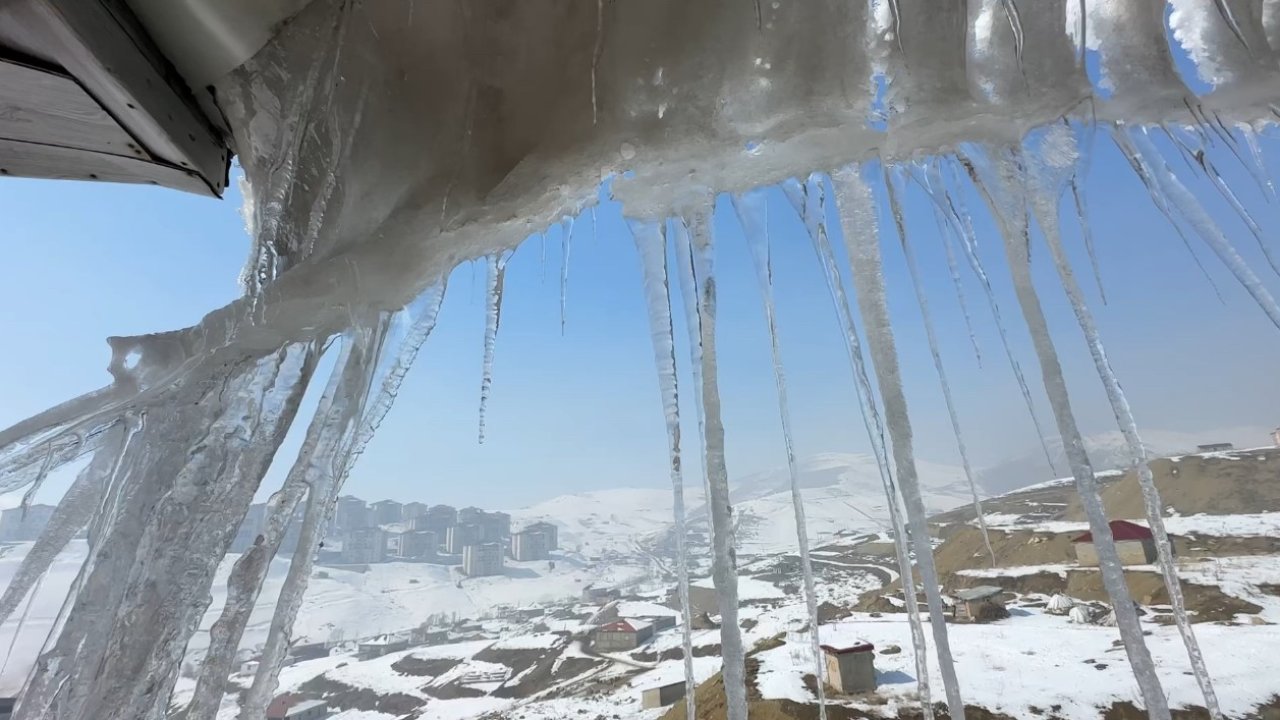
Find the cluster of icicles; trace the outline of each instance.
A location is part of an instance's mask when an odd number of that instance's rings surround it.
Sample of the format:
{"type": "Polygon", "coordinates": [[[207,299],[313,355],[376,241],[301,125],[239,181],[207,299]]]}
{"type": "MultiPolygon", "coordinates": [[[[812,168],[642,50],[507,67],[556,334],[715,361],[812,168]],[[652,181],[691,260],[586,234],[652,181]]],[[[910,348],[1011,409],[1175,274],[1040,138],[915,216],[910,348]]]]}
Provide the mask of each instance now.
{"type": "MultiPolygon", "coordinates": [[[[241,718],[261,719],[274,691],[324,526],[350,468],[392,404],[402,379],[434,325],[445,292],[441,282],[399,312],[357,319],[341,339],[335,364],[299,455],[283,486],[270,498],[263,535],[233,564],[225,606],[213,626],[192,701],[176,711],[168,707],[169,688],[129,686],[98,690],[80,677],[108,657],[146,664],[142,677],[172,679],[208,603],[207,588],[182,587],[182,575],[198,562],[210,571],[222,558],[164,554],[165,532],[224,537],[237,526],[253,490],[250,483],[224,482],[212,501],[191,508],[182,527],[141,530],[140,515],[158,503],[180,502],[215,464],[230,479],[262,472],[286,429],[324,347],[319,340],[291,345],[264,357],[202,359],[227,364],[222,387],[167,382],[169,374],[133,372],[125,345],[111,369],[133,394],[163,393],[145,412],[120,412],[125,400],[95,397],[97,412],[82,414],[73,406],[33,427],[20,425],[7,431],[0,461],[4,490],[30,485],[27,503],[51,469],[85,452],[94,452],[0,599],[0,618],[8,619],[73,536],[88,525],[92,549],[24,693],[20,718],[114,715],[123,701],[144,717],[208,720],[217,713],[237,648],[290,517],[305,502],[301,534],[241,718]],[[153,468],[145,445],[175,440],[190,405],[219,403],[207,435],[224,440],[200,444],[170,468],[153,468]],[[136,630],[126,639],[91,629],[117,612],[131,613],[136,630]],[[177,478],[164,494],[141,480],[156,472],[177,478]],[[164,584],[149,603],[124,600],[155,581],[164,584]],[[138,657],[110,645],[144,641],[149,652],[138,657]],[[165,567],[136,567],[145,551],[165,567]],[[236,440],[265,434],[276,440],[268,445],[236,440]],[[238,426],[247,418],[258,424],[247,432],[238,426]]],[[[1000,229],[1016,294],[1034,345],[1052,410],[1097,545],[1103,580],[1149,716],[1168,719],[1169,708],[1131,600],[1030,271],[1031,222],[1037,223],[1084,336],[1138,473],[1174,617],[1211,716],[1221,718],[1212,683],[1187,615],[1146,454],[1059,235],[1059,201],[1070,192],[1080,213],[1081,126],[1065,122],[1032,132],[1020,146],[965,146],[952,155],[855,167],[783,182],[780,190],[802,220],[821,264],[846,344],[862,416],[887,494],[925,718],[932,717],[928,641],[916,600],[915,565],[926,600],[935,655],[951,717],[964,717],[964,702],[953,666],[885,293],[877,204],[868,173],[877,170],[924,321],[965,474],[974,480],[900,203],[907,182],[917,184],[932,199],[952,277],[959,278],[959,256],[976,273],[997,322],[1006,354],[1031,410],[1027,384],[1011,353],[963,194],[972,186],[985,199],[1000,229]],[[855,317],[827,226],[827,201],[834,202],[856,292],[855,317]],[[865,360],[856,317],[862,318],[870,361],[865,360]]],[[[739,628],[733,528],[717,377],[714,248],[709,206],[662,222],[629,219],[640,263],[669,441],[680,601],[688,608],[683,461],[672,303],[678,302],[688,328],[700,445],[712,526],[714,579],[721,602],[723,673],[730,719],[747,717],[745,653],[739,628]]],[[[1111,136],[1174,228],[1187,228],[1216,253],[1278,327],[1280,307],[1162,156],[1146,130],[1116,126],[1111,136]]],[[[758,273],[771,342],[817,677],[823,677],[813,579],[774,313],[766,196],[778,188],[761,188],[731,197],[758,273]]],[[[1252,229],[1258,227],[1206,160],[1215,139],[1238,151],[1238,135],[1171,129],[1170,138],[1202,167],[1252,229]]],[[[482,404],[490,391],[507,255],[489,257],[482,404]]],[[[695,716],[689,624],[683,625],[688,717],[695,716]]],[[[1258,156],[1232,152],[1246,166],[1258,156]]],[[[818,683],[821,716],[827,702],[818,683]]]]}

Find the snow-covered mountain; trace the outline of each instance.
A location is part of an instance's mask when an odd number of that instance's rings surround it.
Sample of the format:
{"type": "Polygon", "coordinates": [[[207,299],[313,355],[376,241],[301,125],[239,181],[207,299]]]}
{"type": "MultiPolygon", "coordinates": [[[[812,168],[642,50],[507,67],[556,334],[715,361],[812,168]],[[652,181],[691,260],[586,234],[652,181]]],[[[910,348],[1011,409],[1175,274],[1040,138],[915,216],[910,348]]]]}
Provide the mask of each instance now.
{"type": "MultiPolygon", "coordinates": [[[[819,543],[837,534],[876,532],[889,529],[889,512],[878,469],[873,456],[865,454],[824,453],[797,460],[799,479],[805,508],[808,533],[811,542],[819,543]]],[[[786,466],[744,477],[733,485],[732,495],[739,520],[738,539],[739,552],[764,553],[794,550],[796,543],[796,524],[791,499],[789,473],[786,466]]],[[[970,493],[961,468],[919,460],[917,467],[927,512],[933,514],[970,502],[970,493]]]]}
{"type": "MultiPolygon", "coordinates": [[[[560,548],[590,557],[630,556],[651,550],[671,527],[672,495],[668,489],[617,489],[562,496],[512,513],[516,529],[523,523],[542,519],[560,526],[560,548]]],[[[877,466],[871,454],[824,453],[799,459],[798,468],[810,539],[818,543],[837,534],[877,532],[888,528],[888,511],[877,466]]],[[[737,522],[737,545],[741,554],[760,554],[795,550],[796,534],[788,469],[784,466],[732,480],[731,497],[737,522]]],[[[953,508],[971,500],[960,468],[921,461],[918,466],[927,511],[934,513],[953,508]]],[[[692,482],[685,492],[691,530],[706,531],[707,523],[702,488],[692,482]]]]}
{"type": "MultiPolygon", "coordinates": [[[[1060,437],[1047,439],[1054,467],[1050,467],[1041,448],[1037,445],[1018,455],[977,472],[977,480],[988,495],[997,495],[1055,478],[1065,477],[1071,474],[1060,437]]],[[[1149,454],[1154,457],[1173,455],[1194,451],[1198,444],[1222,442],[1230,442],[1244,448],[1267,444],[1268,430],[1257,427],[1241,427],[1195,433],[1159,430],[1144,430],[1140,432],[1149,454]]],[[[1126,469],[1132,465],[1127,446],[1119,430],[1085,436],[1084,442],[1095,471],[1126,469]]]]}

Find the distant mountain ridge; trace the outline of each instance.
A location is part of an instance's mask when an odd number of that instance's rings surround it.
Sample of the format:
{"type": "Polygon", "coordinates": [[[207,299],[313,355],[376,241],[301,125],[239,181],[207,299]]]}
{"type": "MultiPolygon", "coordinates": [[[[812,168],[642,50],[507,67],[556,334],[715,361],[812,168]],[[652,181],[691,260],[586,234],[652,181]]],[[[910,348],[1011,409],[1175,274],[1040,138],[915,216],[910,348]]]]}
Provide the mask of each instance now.
{"type": "MultiPolygon", "coordinates": [[[[1070,471],[1061,437],[1047,439],[1054,465],[1051,469],[1041,449],[1035,446],[1012,458],[977,471],[976,480],[987,495],[998,495],[1051,479],[1069,476],[1070,471]]],[[[1157,457],[1193,452],[1197,445],[1218,442],[1230,442],[1241,448],[1255,447],[1268,444],[1268,430],[1257,427],[1242,427],[1194,433],[1160,430],[1140,430],[1140,434],[1150,456],[1157,457]]],[[[1119,430],[1088,435],[1084,438],[1085,446],[1095,471],[1126,469],[1133,465],[1127,445],[1119,430]]]]}

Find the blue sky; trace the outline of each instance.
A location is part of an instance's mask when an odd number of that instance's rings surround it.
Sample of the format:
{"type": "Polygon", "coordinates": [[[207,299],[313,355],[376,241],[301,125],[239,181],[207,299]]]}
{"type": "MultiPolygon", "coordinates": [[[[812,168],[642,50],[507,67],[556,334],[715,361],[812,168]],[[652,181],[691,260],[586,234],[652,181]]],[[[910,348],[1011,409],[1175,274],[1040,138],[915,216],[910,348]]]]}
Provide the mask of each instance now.
{"type": "MultiPolygon", "coordinates": [[[[665,486],[666,445],[634,245],[615,202],[579,218],[573,229],[566,332],[560,333],[561,230],[552,229],[544,240],[534,236],[510,260],[485,445],[476,443],[484,306],[484,264],[465,264],[454,272],[438,329],[424,348],[392,412],[351,477],[347,490],[366,497],[513,507],[568,492],[626,486],[665,486]]],[[[0,322],[7,352],[0,354],[0,426],[108,382],[106,337],[179,328],[234,298],[248,244],[234,189],[221,201],[147,187],[8,179],[0,184],[0,215],[5,221],[0,282],[0,322]]],[[[1065,236],[1140,424],[1149,429],[1199,432],[1280,424],[1280,387],[1275,374],[1280,335],[1206,247],[1192,241],[1224,297],[1221,304],[1113,145],[1100,135],[1085,188],[1110,305],[1098,304],[1073,218],[1065,236]]],[[[779,322],[799,454],[867,451],[841,337],[816,258],[803,229],[779,194],[769,205],[779,322]]],[[[968,342],[926,197],[913,187],[905,198],[908,233],[919,259],[968,439],[978,466],[1032,450],[1035,440],[979,286],[966,267],[962,281],[984,357],[980,368],[968,342]]],[[[720,369],[731,474],[737,476],[783,464],[769,347],[754,271],[737,221],[724,197],[717,204],[720,369]]],[[[920,457],[941,462],[957,461],[920,319],[893,231],[882,221],[888,288],[920,457]]],[[[1038,244],[1032,262],[1086,433],[1113,429],[1101,389],[1046,253],[1038,244]]],[[[1010,335],[1046,427],[1052,426],[1035,359],[1009,285],[1003,253],[984,205],[972,195],[969,202],[1010,335]]],[[[1253,239],[1206,180],[1186,180],[1274,292],[1280,292],[1253,239]]],[[[1276,207],[1219,144],[1215,158],[1265,228],[1276,227],[1276,207]]],[[[1276,142],[1263,140],[1269,162],[1278,163],[1276,142]]]]}

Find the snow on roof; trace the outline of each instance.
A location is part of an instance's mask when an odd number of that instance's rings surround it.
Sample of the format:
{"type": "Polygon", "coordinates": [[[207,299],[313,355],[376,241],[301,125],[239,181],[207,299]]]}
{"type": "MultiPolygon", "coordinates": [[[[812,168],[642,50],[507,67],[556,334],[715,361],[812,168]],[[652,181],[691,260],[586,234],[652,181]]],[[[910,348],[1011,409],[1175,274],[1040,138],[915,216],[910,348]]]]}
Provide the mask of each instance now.
{"type": "MultiPolygon", "coordinates": [[[[1109,522],[1114,541],[1124,541],[1152,539],[1152,533],[1147,527],[1125,520],[1114,520],[1109,522]]],[[[1075,543],[1093,543],[1093,537],[1091,532],[1086,532],[1071,541],[1075,543]]]]}
{"type": "Polygon", "coordinates": [[[1084,606],[1078,605],[1070,609],[1068,617],[1070,622],[1082,624],[1086,624],[1090,622],[1091,618],[1091,614],[1088,608],[1084,606]]]}
{"type": "Polygon", "coordinates": [[[619,601],[616,605],[617,613],[623,617],[652,617],[679,616],[679,611],[653,602],[639,601],[619,601]]]}
{"type": "Polygon", "coordinates": [[[320,700],[308,700],[296,704],[289,708],[285,716],[286,718],[303,713],[317,707],[327,707],[327,702],[320,700]]]}
{"type": "MultiPolygon", "coordinates": [[[[739,601],[782,598],[786,596],[780,589],[771,583],[748,576],[739,576],[738,583],[739,601]]],[[[706,578],[692,583],[692,587],[706,588],[714,588],[714,582],[712,578],[706,578]]]]}
{"type": "Polygon", "coordinates": [[[971,601],[984,599],[996,596],[1004,592],[1002,588],[994,586],[983,586],[958,590],[952,593],[956,598],[965,601],[971,601]]]}
{"type": "Polygon", "coordinates": [[[841,655],[850,653],[871,652],[874,650],[874,646],[869,642],[865,641],[858,641],[856,644],[848,646],[838,647],[830,645],[821,645],[821,649],[826,652],[832,654],[841,655]]]}
{"type": "MultiPolygon", "coordinates": [[[[641,674],[632,679],[630,685],[633,689],[642,691],[659,687],[663,687],[684,680],[684,669],[683,660],[670,660],[660,662],[653,670],[641,674]]],[[[718,656],[693,657],[693,676],[695,683],[700,683],[710,678],[721,669],[720,664],[722,659],[718,656]]]]}

